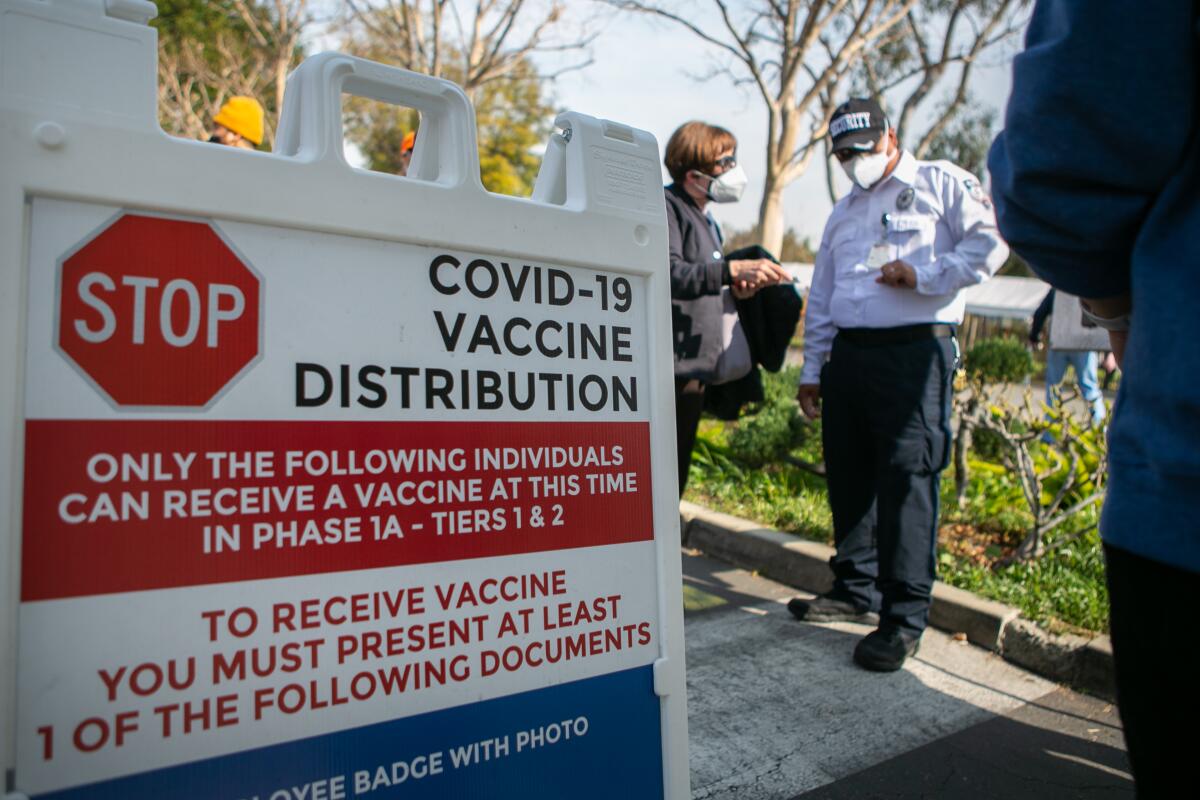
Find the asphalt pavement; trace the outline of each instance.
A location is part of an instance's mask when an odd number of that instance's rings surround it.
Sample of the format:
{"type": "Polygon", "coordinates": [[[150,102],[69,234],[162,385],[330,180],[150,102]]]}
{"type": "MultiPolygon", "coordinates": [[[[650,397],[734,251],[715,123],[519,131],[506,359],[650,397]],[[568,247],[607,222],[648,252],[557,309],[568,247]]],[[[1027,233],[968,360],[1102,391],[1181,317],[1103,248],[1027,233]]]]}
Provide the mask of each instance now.
{"type": "Polygon", "coordinates": [[[1018,668],[987,651],[933,629],[925,633],[919,654],[895,674],[869,673],[852,664],[854,643],[870,628],[851,624],[810,624],[794,621],[783,604],[798,591],[686,550],[683,554],[692,797],[698,800],[848,800],[928,798],[943,800],[1132,798],[1134,794],[1116,709],[1110,703],[1074,692],[1018,668]]]}

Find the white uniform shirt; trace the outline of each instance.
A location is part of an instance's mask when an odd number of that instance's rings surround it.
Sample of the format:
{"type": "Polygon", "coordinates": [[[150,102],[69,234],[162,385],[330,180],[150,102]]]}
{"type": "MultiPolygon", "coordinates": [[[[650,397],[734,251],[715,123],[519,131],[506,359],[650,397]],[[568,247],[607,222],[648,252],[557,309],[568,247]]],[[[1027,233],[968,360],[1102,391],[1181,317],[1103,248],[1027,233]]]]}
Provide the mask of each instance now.
{"type": "Polygon", "coordinates": [[[960,290],[990,278],[1006,261],[1009,251],[997,231],[993,207],[975,177],[947,161],[923,162],[904,151],[893,173],[869,191],[856,186],[834,208],[824,230],[805,313],[803,384],[817,384],[838,328],[881,328],[933,322],[960,324],[966,307],[960,290]],[[878,242],[888,245],[888,260],[902,260],[914,266],[917,277],[917,289],[891,287],[875,282],[882,272],[868,265],[871,250],[878,242]]]}

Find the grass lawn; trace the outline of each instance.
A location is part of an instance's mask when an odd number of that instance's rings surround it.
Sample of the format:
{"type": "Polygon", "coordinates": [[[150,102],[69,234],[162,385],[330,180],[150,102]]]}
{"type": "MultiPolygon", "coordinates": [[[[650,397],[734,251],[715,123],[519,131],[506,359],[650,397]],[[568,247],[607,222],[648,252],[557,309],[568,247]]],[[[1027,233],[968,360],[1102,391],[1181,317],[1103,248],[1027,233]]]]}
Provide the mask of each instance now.
{"type": "MultiPolygon", "coordinates": [[[[1048,537],[1048,552],[1034,561],[1006,566],[998,564],[1021,539],[1029,518],[1017,485],[1000,469],[988,464],[975,464],[966,508],[959,510],[953,496],[953,474],[949,471],[943,475],[941,524],[938,551],[939,578],[945,582],[1019,608],[1024,616],[1053,631],[1106,632],[1109,600],[1104,582],[1104,564],[1098,533],[1094,530],[1073,538],[1073,530],[1059,531],[1048,537]]],[[[753,469],[731,460],[727,446],[728,425],[706,418],[701,424],[685,499],[705,507],[757,521],[763,525],[832,545],[832,527],[824,479],[792,464],[775,464],[753,469]]],[[[808,463],[821,462],[818,434],[791,455],[808,463]]],[[[1070,523],[1079,527],[1094,521],[1095,508],[1070,523]]]]}

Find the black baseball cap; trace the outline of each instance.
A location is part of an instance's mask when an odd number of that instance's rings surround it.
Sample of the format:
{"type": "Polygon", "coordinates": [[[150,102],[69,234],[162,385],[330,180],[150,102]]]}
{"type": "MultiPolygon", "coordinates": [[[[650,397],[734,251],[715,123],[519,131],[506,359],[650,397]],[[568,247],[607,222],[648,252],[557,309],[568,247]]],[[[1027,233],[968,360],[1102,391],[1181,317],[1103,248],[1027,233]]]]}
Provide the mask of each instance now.
{"type": "Polygon", "coordinates": [[[852,98],[836,109],[830,121],[829,130],[833,151],[845,150],[868,151],[874,150],[881,136],[887,129],[888,125],[886,116],[877,102],[864,98],[852,98]]]}

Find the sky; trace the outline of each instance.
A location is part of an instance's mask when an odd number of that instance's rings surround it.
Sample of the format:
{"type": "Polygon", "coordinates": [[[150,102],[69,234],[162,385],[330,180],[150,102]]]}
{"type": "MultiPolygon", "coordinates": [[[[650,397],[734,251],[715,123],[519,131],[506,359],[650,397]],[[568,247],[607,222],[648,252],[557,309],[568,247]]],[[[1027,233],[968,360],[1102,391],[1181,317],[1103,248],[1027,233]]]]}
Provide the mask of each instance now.
{"type": "MultiPolygon", "coordinates": [[[[684,121],[698,119],[730,129],[739,140],[738,158],[751,179],[744,196],[738,203],[709,206],[723,226],[744,229],[756,223],[762,192],[762,177],[765,173],[766,109],[754,87],[735,88],[728,79],[717,77],[700,83],[695,77],[714,63],[713,50],[682,28],[624,11],[611,17],[592,49],[593,65],[561,76],[548,88],[558,107],[616,121],[652,132],[661,149],[675,128],[684,121]]],[[[826,184],[825,163],[818,156],[805,174],[784,192],[785,223],[817,244],[831,205],[826,184]]],[[[1011,83],[1009,55],[996,57],[976,69],[974,90],[981,101],[1001,112],[1007,101],[1011,83]]],[[[835,166],[836,180],[843,191],[850,185],[835,166]]]]}
{"type": "MultiPolygon", "coordinates": [[[[756,89],[750,86],[736,87],[724,76],[701,81],[695,77],[708,71],[718,57],[713,49],[679,26],[641,14],[607,9],[589,0],[567,0],[574,24],[589,14],[599,19],[600,33],[590,50],[593,63],[583,69],[562,74],[545,88],[555,107],[607,119],[651,132],[659,142],[660,153],[671,133],[682,123],[695,118],[730,129],[739,140],[738,157],[750,180],[743,198],[738,203],[709,205],[715,216],[725,228],[742,230],[756,224],[762,195],[762,177],[765,173],[766,110],[756,89]]],[[[826,186],[826,161],[817,156],[803,176],[788,187],[784,194],[785,224],[817,245],[832,205],[826,186]]],[[[971,89],[980,101],[997,111],[996,118],[1001,120],[1011,87],[1010,62],[1020,43],[1016,42],[977,65],[971,89]]],[[[557,59],[539,59],[545,72],[580,60],[577,53],[569,53],[557,59]]],[[[316,37],[310,52],[337,48],[336,36],[327,33],[316,37]]],[[[835,182],[841,192],[848,191],[850,181],[834,166],[835,182]]],[[[363,160],[352,145],[347,145],[347,157],[356,164],[363,160]]],[[[699,0],[689,0],[688,10],[703,14],[699,0]]]]}

